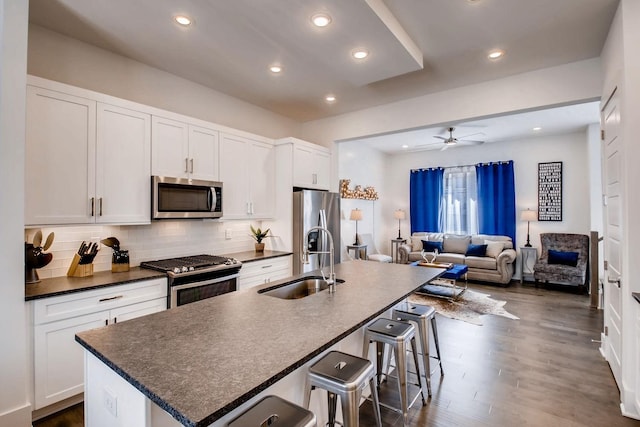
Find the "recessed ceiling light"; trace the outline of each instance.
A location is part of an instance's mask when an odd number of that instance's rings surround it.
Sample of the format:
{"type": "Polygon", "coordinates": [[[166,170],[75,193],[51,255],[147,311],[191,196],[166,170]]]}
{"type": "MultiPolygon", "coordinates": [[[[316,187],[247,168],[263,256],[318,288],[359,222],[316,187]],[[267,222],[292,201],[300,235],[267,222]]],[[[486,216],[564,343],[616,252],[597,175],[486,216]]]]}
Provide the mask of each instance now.
{"type": "Polygon", "coordinates": [[[538,131],[542,130],[542,127],[538,127],[540,126],[532,128],[533,131],[538,131]]]}
{"type": "Polygon", "coordinates": [[[504,56],[505,52],[504,51],[499,49],[494,49],[496,50],[492,50],[488,55],[488,58],[494,60],[498,59],[504,56]]]}
{"type": "Polygon", "coordinates": [[[324,13],[317,13],[317,14],[312,15],[311,20],[314,25],[318,27],[325,27],[330,24],[332,19],[331,18],[328,14],[324,13]]]}
{"type": "Polygon", "coordinates": [[[272,73],[277,73],[275,74],[282,72],[282,66],[277,64],[274,64],[270,66],[269,69],[272,73]]]}
{"type": "Polygon", "coordinates": [[[336,96],[332,94],[329,94],[325,96],[325,101],[329,103],[332,103],[336,101],[336,96]]]}
{"type": "Polygon", "coordinates": [[[404,149],[406,149],[410,147],[406,144],[403,144],[401,147],[404,149]]]}
{"type": "Polygon", "coordinates": [[[365,49],[360,48],[352,50],[352,54],[353,58],[358,59],[363,59],[369,56],[369,51],[365,49]]]}
{"type": "Polygon", "coordinates": [[[179,24],[183,26],[187,26],[191,25],[192,21],[190,18],[184,15],[178,15],[174,17],[174,20],[179,24]]]}

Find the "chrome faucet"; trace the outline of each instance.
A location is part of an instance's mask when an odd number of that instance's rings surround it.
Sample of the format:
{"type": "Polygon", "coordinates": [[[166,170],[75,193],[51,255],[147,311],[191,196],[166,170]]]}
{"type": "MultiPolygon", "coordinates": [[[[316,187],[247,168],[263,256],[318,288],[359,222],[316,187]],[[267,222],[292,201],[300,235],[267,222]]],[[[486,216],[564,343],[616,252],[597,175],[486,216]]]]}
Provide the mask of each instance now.
{"type": "MultiPolygon", "coordinates": [[[[305,235],[303,246],[302,259],[304,264],[309,264],[309,254],[315,253],[316,254],[329,254],[330,258],[330,271],[329,278],[325,279],[328,285],[329,293],[334,293],[336,289],[336,277],[334,269],[334,245],[333,238],[329,230],[323,227],[317,226],[309,229],[305,235]],[[308,240],[309,234],[314,231],[318,231],[325,232],[329,238],[329,251],[309,251],[309,245],[308,240]]],[[[322,266],[320,266],[321,270],[322,271],[322,266]]],[[[323,277],[324,277],[324,273],[322,273],[323,277]]]]}

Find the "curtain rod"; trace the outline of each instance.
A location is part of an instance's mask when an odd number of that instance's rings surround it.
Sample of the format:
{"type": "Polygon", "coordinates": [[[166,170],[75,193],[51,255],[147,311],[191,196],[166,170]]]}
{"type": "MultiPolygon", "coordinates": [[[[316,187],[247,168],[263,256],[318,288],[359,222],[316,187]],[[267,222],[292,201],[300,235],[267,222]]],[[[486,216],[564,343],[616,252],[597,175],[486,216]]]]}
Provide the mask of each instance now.
{"type": "Polygon", "coordinates": [[[500,161],[481,163],[463,165],[447,166],[431,167],[423,168],[411,169],[411,172],[415,172],[429,170],[437,170],[451,168],[461,167],[482,166],[488,166],[494,164],[506,164],[513,163],[513,160],[510,160],[506,161],[500,161]]]}

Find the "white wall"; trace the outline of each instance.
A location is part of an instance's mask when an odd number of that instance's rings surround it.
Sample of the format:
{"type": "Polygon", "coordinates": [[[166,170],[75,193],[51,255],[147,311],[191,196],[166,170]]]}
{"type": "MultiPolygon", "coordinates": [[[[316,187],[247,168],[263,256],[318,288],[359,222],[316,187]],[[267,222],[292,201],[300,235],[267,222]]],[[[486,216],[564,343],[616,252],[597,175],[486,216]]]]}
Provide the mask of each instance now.
{"type": "Polygon", "coordinates": [[[599,99],[601,86],[600,58],[591,59],[534,71],[405,100],[324,119],[303,123],[301,130],[301,138],[330,147],[335,141],[393,132],[401,130],[439,125],[449,125],[459,121],[505,114],[511,112],[522,111],[599,99]]]}
{"type": "MultiPolygon", "coordinates": [[[[536,222],[531,224],[531,244],[540,248],[539,234],[545,232],[564,232],[589,234],[591,226],[590,216],[584,214],[590,210],[590,180],[587,136],[585,132],[556,136],[539,137],[510,142],[490,143],[473,147],[460,147],[443,151],[426,151],[387,156],[381,155],[357,142],[342,143],[338,144],[340,160],[340,177],[343,178],[353,170],[357,171],[357,179],[364,183],[375,179],[383,184],[378,189],[380,200],[376,204],[381,213],[377,216],[382,219],[376,228],[377,240],[387,242],[382,245],[377,242],[378,247],[382,252],[389,253],[388,241],[397,235],[397,221],[393,219],[393,210],[401,208],[409,212],[409,178],[411,169],[439,166],[456,166],[503,160],[514,160],[517,211],[528,208],[537,209],[537,164],[541,162],[563,161],[563,222],[536,222]],[[378,157],[382,159],[382,163],[373,161],[378,157]]],[[[526,241],[526,224],[517,221],[516,244],[521,247],[526,241]]],[[[410,236],[409,216],[401,225],[402,237],[410,236]]],[[[345,236],[351,235],[348,225],[344,224],[345,236]]],[[[343,209],[348,218],[347,206],[343,198],[343,209]]],[[[365,227],[358,226],[360,231],[365,227]]]]}
{"type": "Polygon", "coordinates": [[[355,233],[355,221],[349,220],[351,210],[357,208],[363,211],[363,220],[358,222],[358,233],[371,233],[374,237],[375,244],[379,252],[389,254],[389,239],[394,236],[389,236],[385,228],[390,219],[393,219],[393,211],[388,212],[382,202],[387,196],[383,191],[386,173],[387,156],[376,150],[371,149],[361,144],[350,142],[338,144],[339,150],[339,179],[351,179],[350,188],[354,189],[356,185],[361,185],[363,189],[370,186],[375,188],[381,200],[375,201],[341,198],[341,213],[342,221],[341,234],[343,242],[343,250],[345,245],[354,243],[355,233]]]}
{"type": "Polygon", "coordinates": [[[51,31],[36,25],[29,25],[28,62],[28,73],[34,75],[167,110],[219,124],[273,138],[294,136],[299,125],[292,120],[163,71],[51,31]]]}
{"type": "Polygon", "coordinates": [[[23,427],[31,424],[31,408],[27,392],[27,353],[24,293],[24,248],[22,232],[23,226],[24,182],[25,99],[28,2],[9,0],[0,0],[0,109],[0,219],[0,235],[2,239],[0,246],[0,269],[3,273],[0,287],[0,427],[23,427]]]}

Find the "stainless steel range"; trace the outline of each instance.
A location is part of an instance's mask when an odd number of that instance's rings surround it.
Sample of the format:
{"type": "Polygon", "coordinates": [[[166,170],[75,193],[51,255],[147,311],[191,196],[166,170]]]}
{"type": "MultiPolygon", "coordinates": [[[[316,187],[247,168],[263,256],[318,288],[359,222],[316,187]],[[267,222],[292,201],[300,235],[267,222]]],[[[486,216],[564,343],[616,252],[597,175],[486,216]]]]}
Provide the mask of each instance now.
{"type": "Polygon", "coordinates": [[[167,273],[169,287],[167,307],[171,308],[230,292],[237,290],[237,281],[242,263],[236,259],[210,255],[197,255],[160,260],[141,262],[140,267],[167,273]]]}

